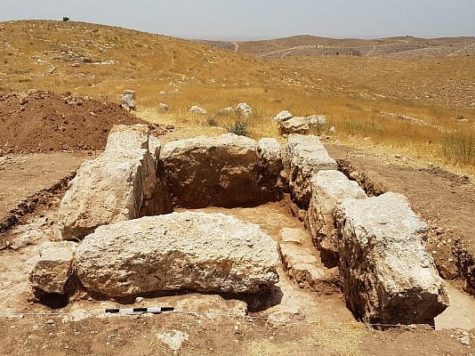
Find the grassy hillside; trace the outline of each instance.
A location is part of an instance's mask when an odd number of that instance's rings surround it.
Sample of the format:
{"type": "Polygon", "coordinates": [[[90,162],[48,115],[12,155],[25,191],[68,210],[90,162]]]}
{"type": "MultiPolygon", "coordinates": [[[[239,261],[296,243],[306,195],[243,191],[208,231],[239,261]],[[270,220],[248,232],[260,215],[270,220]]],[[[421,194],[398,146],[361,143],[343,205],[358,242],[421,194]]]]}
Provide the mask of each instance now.
{"type": "Polygon", "coordinates": [[[0,93],[26,90],[33,88],[62,92],[69,91],[117,102],[120,94],[125,88],[137,91],[140,116],[154,121],[179,124],[198,128],[211,125],[228,126],[234,119],[215,116],[217,109],[247,101],[256,111],[250,122],[250,136],[277,135],[277,130],[270,118],[278,112],[285,109],[299,115],[319,113],[329,116],[329,127],[335,126],[337,140],[358,146],[406,155],[428,161],[455,166],[465,172],[475,172],[475,95],[474,84],[475,62],[473,57],[460,56],[426,59],[370,58],[360,57],[290,58],[267,60],[189,41],[119,28],[84,23],[45,21],[0,22],[0,93]],[[188,114],[190,105],[200,105],[208,109],[209,115],[195,116],[188,114]],[[169,104],[171,109],[169,114],[160,114],[157,109],[160,102],[169,104]]]}

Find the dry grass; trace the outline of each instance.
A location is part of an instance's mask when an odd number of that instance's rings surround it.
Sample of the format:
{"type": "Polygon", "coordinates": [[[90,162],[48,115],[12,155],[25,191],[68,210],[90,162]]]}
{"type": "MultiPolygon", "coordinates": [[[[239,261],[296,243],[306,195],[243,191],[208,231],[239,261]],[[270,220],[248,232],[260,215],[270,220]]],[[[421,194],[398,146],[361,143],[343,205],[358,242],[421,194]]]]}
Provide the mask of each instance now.
{"type": "Polygon", "coordinates": [[[216,115],[219,109],[229,106],[235,107],[239,102],[247,102],[254,108],[254,115],[247,123],[247,134],[252,137],[277,136],[277,129],[271,118],[282,109],[291,110],[295,115],[324,114],[330,119],[328,127],[335,126],[337,140],[363,147],[370,142],[390,152],[401,152],[424,161],[434,162],[458,169],[462,172],[475,174],[475,166],[473,161],[474,143],[469,133],[475,131],[475,108],[471,106],[475,99],[475,58],[461,57],[422,60],[362,58],[305,58],[274,61],[264,61],[177,39],[111,27],[87,24],[37,21],[0,24],[0,92],[27,90],[33,88],[52,90],[57,92],[70,91],[116,101],[123,89],[134,89],[138,94],[139,115],[149,120],[200,128],[219,127],[228,128],[236,122],[236,118],[216,115]],[[203,106],[210,114],[202,116],[189,114],[188,109],[193,105],[203,106]],[[157,109],[160,102],[168,103],[171,109],[169,114],[160,114],[157,109]],[[81,62],[81,56],[96,63],[81,62]],[[80,67],[72,66],[77,61],[80,67]]]}

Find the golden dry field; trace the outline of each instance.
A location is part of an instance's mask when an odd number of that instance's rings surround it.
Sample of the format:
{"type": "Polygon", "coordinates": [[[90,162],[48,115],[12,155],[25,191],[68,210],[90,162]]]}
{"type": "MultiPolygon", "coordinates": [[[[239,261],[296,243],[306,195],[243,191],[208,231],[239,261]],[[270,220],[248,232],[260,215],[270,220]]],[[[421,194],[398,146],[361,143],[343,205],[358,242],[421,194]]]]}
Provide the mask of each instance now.
{"type": "Polygon", "coordinates": [[[297,115],[326,114],[330,122],[321,134],[332,136],[331,140],[390,155],[403,155],[411,160],[437,164],[465,174],[475,174],[475,56],[466,53],[466,38],[452,41],[463,41],[462,51],[442,52],[432,51],[426,56],[341,56],[287,56],[275,58],[263,58],[174,38],[113,27],[73,22],[37,21],[0,23],[0,94],[37,88],[61,93],[68,91],[118,102],[120,93],[127,88],[137,92],[139,116],[159,123],[171,123],[197,128],[212,126],[227,127],[239,118],[217,116],[217,110],[243,102],[250,103],[255,113],[249,120],[249,135],[254,137],[277,135],[277,129],[271,118],[281,110],[289,110],[297,115]],[[188,114],[188,108],[198,104],[208,111],[208,115],[199,116],[188,114]],[[164,115],[158,112],[159,103],[170,104],[170,112],[164,115]],[[328,132],[333,125],[337,132],[328,132]]]}

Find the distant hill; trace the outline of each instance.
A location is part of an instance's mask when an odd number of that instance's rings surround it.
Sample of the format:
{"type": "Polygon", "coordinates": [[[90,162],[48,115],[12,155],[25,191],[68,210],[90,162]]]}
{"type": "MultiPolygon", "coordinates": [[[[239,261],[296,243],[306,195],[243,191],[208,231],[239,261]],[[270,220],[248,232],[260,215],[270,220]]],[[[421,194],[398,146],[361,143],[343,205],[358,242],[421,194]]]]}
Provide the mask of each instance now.
{"type": "Polygon", "coordinates": [[[269,40],[235,42],[201,41],[212,46],[244,53],[266,58],[283,58],[291,56],[357,56],[402,57],[433,57],[448,56],[475,55],[475,37],[461,37],[428,39],[412,37],[394,37],[378,39],[336,39],[305,35],[269,40]]]}

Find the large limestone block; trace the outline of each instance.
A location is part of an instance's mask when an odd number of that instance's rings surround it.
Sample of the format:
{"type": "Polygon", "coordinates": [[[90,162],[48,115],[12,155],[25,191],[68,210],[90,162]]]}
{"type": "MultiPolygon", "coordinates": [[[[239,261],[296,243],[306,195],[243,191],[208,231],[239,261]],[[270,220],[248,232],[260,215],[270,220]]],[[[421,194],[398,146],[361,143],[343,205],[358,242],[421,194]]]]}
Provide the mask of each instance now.
{"type": "Polygon", "coordinates": [[[299,206],[306,208],[310,202],[311,194],[311,180],[314,174],[322,170],[337,170],[337,164],[335,160],[331,158],[318,137],[314,136],[294,135],[290,135],[288,139],[286,155],[287,156],[284,160],[288,166],[289,171],[288,176],[290,190],[293,198],[299,206]]]}
{"type": "Polygon", "coordinates": [[[438,274],[432,258],[427,254],[423,240],[427,230],[426,224],[417,217],[410,207],[408,200],[400,194],[388,193],[380,196],[366,199],[347,199],[337,209],[337,220],[340,236],[339,246],[340,264],[340,274],[343,280],[343,288],[347,304],[357,317],[371,323],[394,324],[411,324],[426,323],[433,324],[434,317],[441,313],[448,305],[447,293],[442,280],[438,274]]]}
{"type": "Polygon", "coordinates": [[[130,127],[123,126],[113,128],[107,144],[106,151],[94,160],[87,161],[82,164],[61,202],[59,210],[59,218],[64,239],[81,238],[92,232],[99,226],[125,220],[133,219],[146,215],[155,215],[172,211],[166,187],[157,176],[157,170],[156,163],[148,149],[148,135],[142,134],[144,124],[130,127]]]}
{"type": "Polygon", "coordinates": [[[34,290],[38,290],[47,293],[66,294],[65,288],[69,279],[72,274],[72,263],[74,251],[76,250],[77,244],[69,241],[63,241],[61,242],[47,242],[41,245],[39,253],[40,255],[30,274],[30,281],[34,290]]]}
{"type": "Polygon", "coordinates": [[[79,247],[75,255],[74,268],[79,279],[87,289],[113,297],[131,296],[154,291],[190,290],[204,292],[237,293],[255,293],[267,289],[279,281],[276,269],[278,262],[278,254],[275,242],[256,225],[243,222],[235,218],[220,214],[185,212],[138,219],[100,227],[92,234],[86,237],[79,247]]]}
{"type": "Polygon", "coordinates": [[[165,173],[168,188],[174,200],[175,205],[190,208],[201,208],[209,206],[220,206],[229,207],[251,205],[263,202],[258,183],[258,170],[257,147],[256,141],[246,137],[230,134],[217,137],[199,137],[171,142],[163,146],[160,156],[160,161],[165,173]]]}
{"type": "Polygon", "coordinates": [[[334,214],[338,204],[349,198],[362,199],[367,197],[366,193],[359,186],[357,182],[351,181],[341,172],[334,170],[320,171],[314,175],[311,181],[311,187],[312,193],[307,216],[307,221],[314,243],[322,253],[322,258],[328,266],[332,267],[337,266],[338,262],[338,244],[337,246],[338,235],[335,223],[334,214]]]}

